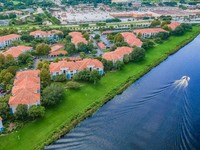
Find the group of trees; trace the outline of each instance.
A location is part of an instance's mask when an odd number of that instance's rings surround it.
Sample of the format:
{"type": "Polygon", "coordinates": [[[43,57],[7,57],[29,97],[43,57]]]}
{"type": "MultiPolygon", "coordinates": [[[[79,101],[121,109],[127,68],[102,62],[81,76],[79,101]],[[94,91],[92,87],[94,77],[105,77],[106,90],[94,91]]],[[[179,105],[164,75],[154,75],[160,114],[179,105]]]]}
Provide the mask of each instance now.
{"type": "Polygon", "coordinates": [[[90,70],[84,70],[82,71],[81,71],[75,75],[73,79],[78,81],[82,81],[91,82],[95,84],[101,79],[101,76],[98,70],[88,71],[90,70]]]}
{"type": "Polygon", "coordinates": [[[28,107],[27,105],[23,105],[21,104],[17,106],[16,111],[14,115],[15,119],[23,121],[27,121],[27,119],[31,119],[33,120],[37,118],[43,117],[45,113],[45,108],[42,106],[38,106],[34,105],[29,108],[28,107]]]}
{"type": "Polygon", "coordinates": [[[18,17],[15,15],[17,14],[11,13],[7,15],[4,15],[0,14],[0,20],[11,19],[18,17]]]}
{"type": "Polygon", "coordinates": [[[175,29],[176,30],[171,31],[172,35],[180,36],[184,34],[185,32],[190,31],[192,30],[192,26],[189,24],[183,24],[185,23],[182,24],[175,29]]]}
{"type": "Polygon", "coordinates": [[[10,34],[17,34],[18,32],[18,30],[13,28],[3,28],[1,29],[0,30],[0,36],[2,36],[10,34]]]}

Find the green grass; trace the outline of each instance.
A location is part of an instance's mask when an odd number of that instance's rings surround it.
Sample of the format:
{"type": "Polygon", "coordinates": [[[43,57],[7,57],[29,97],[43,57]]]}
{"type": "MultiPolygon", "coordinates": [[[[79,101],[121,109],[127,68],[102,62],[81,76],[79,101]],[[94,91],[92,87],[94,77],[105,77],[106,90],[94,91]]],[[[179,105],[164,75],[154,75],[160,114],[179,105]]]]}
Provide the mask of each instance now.
{"type": "Polygon", "coordinates": [[[84,112],[88,108],[97,101],[101,100],[110,92],[127,82],[127,78],[128,79],[133,76],[137,78],[139,73],[140,75],[144,70],[148,70],[149,66],[150,66],[162,58],[163,59],[167,57],[169,53],[180,45],[181,45],[189,39],[195,36],[200,31],[200,27],[194,27],[192,32],[188,33],[183,36],[179,37],[172,37],[164,43],[148,51],[147,52],[145,60],[139,63],[131,63],[124,66],[123,70],[114,72],[110,72],[105,75],[97,85],[90,84],[84,84],[79,91],[66,91],[64,101],[60,104],[46,111],[45,117],[37,121],[26,124],[24,127],[13,133],[3,137],[0,137],[0,142],[1,144],[0,149],[5,150],[3,149],[11,150],[15,149],[16,150],[26,150],[33,149],[39,145],[43,144],[47,139],[52,137],[53,133],[58,130],[65,125],[70,123],[72,119],[84,112]]]}

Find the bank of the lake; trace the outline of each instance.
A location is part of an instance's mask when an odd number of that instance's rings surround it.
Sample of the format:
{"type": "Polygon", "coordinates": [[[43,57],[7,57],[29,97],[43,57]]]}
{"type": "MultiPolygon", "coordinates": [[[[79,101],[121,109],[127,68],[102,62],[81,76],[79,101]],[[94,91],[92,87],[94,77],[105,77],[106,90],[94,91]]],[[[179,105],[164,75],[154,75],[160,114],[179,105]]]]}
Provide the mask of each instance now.
{"type": "Polygon", "coordinates": [[[154,48],[148,51],[147,51],[145,60],[139,63],[131,63],[124,66],[123,70],[120,71],[107,73],[101,80],[98,84],[94,85],[90,84],[84,84],[79,91],[66,91],[65,99],[62,103],[55,107],[47,110],[44,118],[31,123],[29,123],[22,128],[18,130],[18,131],[4,137],[0,137],[1,149],[41,149],[45,145],[49,144],[60,137],[62,135],[69,131],[82,120],[87,117],[93,113],[101,106],[106,102],[117,94],[121,92],[126,88],[132,83],[146,73],[165,59],[171,54],[175,52],[194,38],[200,33],[200,26],[194,27],[192,32],[189,32],[183,36],[179,37],[171,37],[169,40],[162,44],[158,45],[154,48]]]}

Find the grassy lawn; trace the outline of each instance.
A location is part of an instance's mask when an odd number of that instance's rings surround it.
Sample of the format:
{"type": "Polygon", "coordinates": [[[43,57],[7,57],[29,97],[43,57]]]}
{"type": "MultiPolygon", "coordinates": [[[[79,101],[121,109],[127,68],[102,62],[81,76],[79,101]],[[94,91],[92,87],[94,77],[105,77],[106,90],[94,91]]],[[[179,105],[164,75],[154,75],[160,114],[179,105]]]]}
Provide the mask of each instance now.
{"type": "Polygon", "coordinates": [[[136,64],[132,63],[124,66],[123,70],[114,72],[107,73],[101,80],[97,85],[89,84],[84,84],[79,91],[65,91],[65,97],[64,101],[60,104],[54,107],[47,110],[44,118],[27,124],[22,128],[15,132],[9,135],[0,138],[0,142],[1,144],[0,149],[14,150],[26,150],[33,149],[44,142],[47,138],[52,137],[52,134],[60,127],[70,123],[71,119],[83,112],[96,101],[98,101],[106,96],[105,95],[117,87],[119,87],[126,82],[128,78],[135,76],[136,77],[144,70],[146,69],[157,60],[166,56],[168,52],[169,52],[182,43],[191,37],[195,34],[200,31],[200,27],[194,27],[192,32],[188,33],[181,37],[172,37],[164,43],[148,51],[147,52],[145,60],[141,62],[136,64]]]}

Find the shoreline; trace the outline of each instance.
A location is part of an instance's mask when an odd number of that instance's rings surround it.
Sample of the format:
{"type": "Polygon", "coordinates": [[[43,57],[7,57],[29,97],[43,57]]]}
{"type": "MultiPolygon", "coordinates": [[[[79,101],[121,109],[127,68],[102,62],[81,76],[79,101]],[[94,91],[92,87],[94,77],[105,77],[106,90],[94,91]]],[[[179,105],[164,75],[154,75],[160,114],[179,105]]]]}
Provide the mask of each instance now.
{"type": "Polygon", "coordinates": [[[183,41],[177,46],[173,49],[171,49],[168,53],[164,53],[160,58],[153,63],[148,65],[145,69],[137,74],[137,76],[134,76],[127,78],[127,80],[119,86],[116,87],[110,91],[102,98],[98,100],[97,100],[92,104],[86,108],[84,112],[78,114],[76,118],[75,116],[71,121],[71,122],[58,128],[47,140],[36,147],[33,148],[36,149],[42,149],[46,146],[51,144],[57,140],[61,138],[66,134],[68,133],[73,129],[82,121],[91,116],[106,103],[111,100],[117,95],[121,94],[125,90],[132,84],[137,80],[141,78],[155,67],[157,66],[164,61],[171,55],[172,55],[178,51],[196,38],[199,34],[199,32],[192,34],[191,37],[183,41]]]}

